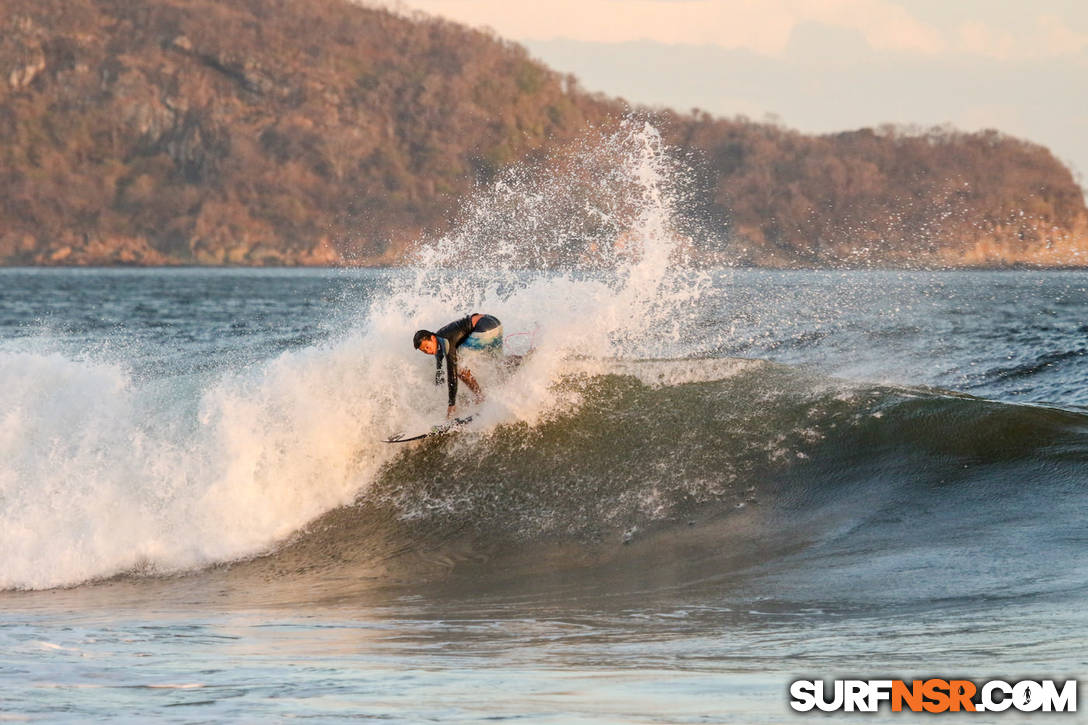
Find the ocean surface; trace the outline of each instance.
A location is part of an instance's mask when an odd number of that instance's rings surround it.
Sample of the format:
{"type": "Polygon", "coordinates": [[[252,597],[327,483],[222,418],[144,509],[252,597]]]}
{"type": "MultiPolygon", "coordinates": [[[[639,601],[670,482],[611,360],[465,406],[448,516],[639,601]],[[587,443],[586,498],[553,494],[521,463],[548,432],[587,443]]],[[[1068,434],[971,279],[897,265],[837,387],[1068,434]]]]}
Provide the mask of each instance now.
{"type": "MultiPolygon", "coordinates": [[[[1085,678],[1088,669],[1088,272],[767,271],[701,267],[689,261],[675,211],[685,198],[652,133],[636,130],[616,141],[615,189],[511,178],[481,193],[452,234],[424,243],[410,266],[398,270],[1,269],[0,277],[0,720],[221,722],[318,721],[605,723],[780,723],[820,717],[790,710],[788,684],[797,678],[1085,678]],[[529,353],[519,367],[486,357],[466,359],[486,394],[479,404],[463,388],[457,411],[475,419],[453,433],[403,445],[382,442],[394,432],[423,432],[445,418],[445,388],[434,384],[434,360],[411,349],[411,335],[477,310],[503,320],[508,355],[529,353]]],[[[1048,718],[1007,713],[943,716],[978,723],[1048,718]]],[[[926,718],[885,711],[881,718],[915,723],[926,718]]]]}
{"type": "MultiPolygon", "coordinates": [[[[11,719],[239,720],[360,717],[410,722],[506,719],[540,722],[776,722],[805,718],[787,709],[787,684],[798,677],[962,675],[1083,677],[1088,669],[1088,341],[1088,272],[829,272],[713,271],[694,317],[666,356],[567,355],[558,368],[532,368],[547,339],[511,379],[487,380],[479,427],[401,447],[380,442],[397,428],[422,429],[444,413],[444,388],[434,388],[432,361],[410,349],[411,324],[386,336],[367,310],[408,273],[394,271],[102,270],[0,270],[0,585],[0,714],[11,719]],[[539,387],[546,376],[544,403],[523,391],[539,387]]],[[[490,308],[503,319],[511,349],[541,321],[490,308]]]]}

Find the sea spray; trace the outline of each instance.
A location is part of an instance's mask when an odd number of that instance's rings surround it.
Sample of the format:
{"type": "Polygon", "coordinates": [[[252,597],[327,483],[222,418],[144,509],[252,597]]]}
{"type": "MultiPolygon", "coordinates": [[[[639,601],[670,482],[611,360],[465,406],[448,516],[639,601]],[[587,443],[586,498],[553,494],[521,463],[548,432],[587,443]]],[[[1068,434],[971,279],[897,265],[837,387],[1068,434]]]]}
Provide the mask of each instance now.
{"type": "Polygon", "coordinates": [[[688,169],[668,152],[656,128],[630,118],[609,136],[588,136],[570,148],[543,161],[515,166],[488,187],[479,190],[462,210],[452,232],[421,245],[410,261],[412,272],[388,297],[375,302],[370,319],[394,319],[399,327],[434,329],[455,317],[475,311],[499,315],[508,333],[530,335],[535,355],[513,380],[499,389],[483,415],[487,421],[518,420],[532,422],[577,405],[576,390],[558,397],[556,386],[572,356],[599,359],[678,356],[714,346],[711,339],[694,344],[688,332],[709,277],[687,263],[693,229],[682,213],[690,198],[688,169]]]}
{"type": "Polygon", "coordinates": [[[668,152],[655,128],[631,118],[609,137],[586,137],[573,147],[538,164],[517,166],[471,197],[452,232],[421,246],[410,260],[414,273],[383,305],[402,308],[418,318],[430,313],[425,303],[436,303],[441,310],[499,305],[547,328],[559,328],[566,349],[589,354],[613,354],[615,344],[628,345],[623,354],[661,356],[663,343],[676,340],[686,314],[708,282],[687,263],[692,228],[682,214],[689,197],[686,168],[668,152]]]}

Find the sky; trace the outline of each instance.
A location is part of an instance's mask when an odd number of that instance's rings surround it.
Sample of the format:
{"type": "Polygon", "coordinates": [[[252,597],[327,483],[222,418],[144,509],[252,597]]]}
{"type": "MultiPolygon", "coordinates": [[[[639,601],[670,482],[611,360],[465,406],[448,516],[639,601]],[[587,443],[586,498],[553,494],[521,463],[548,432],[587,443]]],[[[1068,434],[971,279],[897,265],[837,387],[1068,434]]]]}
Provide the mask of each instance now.
{"type": "Polygon", "coordinates": [[[623,98],[634,104],[672,107],[683,112],[696,107],[716,115],[771,121],[814,134],[890,123],[926,127],[947,123],[964,130],[991,128],[1043,144],[1076,172],[1082,187],[1088,182],[1088,3],[1084,0],[583,0],[403,0],[398,6],[492,30],[527,47],[532,55],[558,71],[575,74],[584,88],[623,98]]]}

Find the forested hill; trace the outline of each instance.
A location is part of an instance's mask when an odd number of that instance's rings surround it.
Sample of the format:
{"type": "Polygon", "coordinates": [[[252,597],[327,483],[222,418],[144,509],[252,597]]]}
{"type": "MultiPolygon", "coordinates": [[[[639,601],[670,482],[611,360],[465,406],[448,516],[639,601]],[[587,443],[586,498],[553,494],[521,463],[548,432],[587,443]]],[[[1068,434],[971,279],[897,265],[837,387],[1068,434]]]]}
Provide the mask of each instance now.
{"type": "MultiPolygon", "coordinates": [[[[522,48],[485,33],[434,18],[408,17],[339,0],[0,0],[0,264],[393,264],[414,239],[447,225],[461,197],[512,163],[567,144],[591,127],[606,129],[628,110],[623,102],[585,93],[574,80],[533,61],[522,48]]],[[[1088,213],[1072,175],[1043,148],[994,133],[859,131],[815,138],[770,125],[659,110],[650,113],[670,143],[694,153],[703,196],[693,205],[719,241],[704,251],[717,261],[781,265],[864,264],[1081,264],[1088,255],[1088,213]]]]}

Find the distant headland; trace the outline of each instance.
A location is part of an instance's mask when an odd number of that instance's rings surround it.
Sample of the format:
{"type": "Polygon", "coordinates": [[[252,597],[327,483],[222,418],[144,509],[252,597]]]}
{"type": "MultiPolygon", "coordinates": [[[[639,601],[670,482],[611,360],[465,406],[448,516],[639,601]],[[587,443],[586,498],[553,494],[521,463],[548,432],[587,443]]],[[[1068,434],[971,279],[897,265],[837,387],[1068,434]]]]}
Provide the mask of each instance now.
{"type": "MultiPolygon", "coordinates": [[[[609,129],[631,110],[624,101],[582,91],[574,78],[549,70],[514,43],[448,21],[359,6],[345,0],[141,0],[6,0],[0,28],[0,265],[396,265],[416,239],[449,227],[460,199],[522,159],[543,156],[596,128],[609,129]]],[[[693,251],[713,263],[790,267],[927,266],[943,267],[1088,266],[1088,210],[1073,174],[1044,147],[998,133],[887,127],[813,136],[769,124],[661,109],[638,109],[695,167],[699,191],[690,211],[715,232],[716,242],[693,251]]]]}

